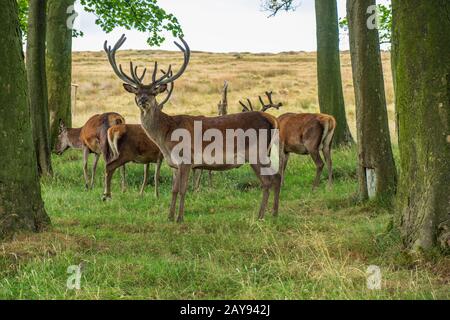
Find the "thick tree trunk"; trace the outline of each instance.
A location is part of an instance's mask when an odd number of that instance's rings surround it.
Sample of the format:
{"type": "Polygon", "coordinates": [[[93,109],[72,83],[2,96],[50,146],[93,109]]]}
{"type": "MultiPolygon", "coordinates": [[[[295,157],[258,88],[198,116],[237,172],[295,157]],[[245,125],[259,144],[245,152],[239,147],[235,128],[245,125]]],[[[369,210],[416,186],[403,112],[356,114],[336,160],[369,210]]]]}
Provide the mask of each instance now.
{"type": "Polygon", "coordinates": [[[358,143],[359,167],[359,184],[360,196],[363,201],[373,197],[390,197],[395,193],[397,176],[393,156],[389,130],[383,74],[379,43],[379,35],[377,29],[370,30],[367,25],[368,16],[367,8],[376,4],[376,0],[347,0],[347,16],[349,23],[350,46],[355,93],[358,143]]]}
{"type": "Polygon", "coordinates": [[[446,0],[410,0],[406,1],[393,0],[393,18],[395,22],[394,34],[395,48],[396,101],[399,114],[399,145],[401,160],[401,171],[398,200],[401,222],[402,235],[406,246],[413,249],[428,249],[440,243],[448,248],[450,240],[450,234],[444,235],[444,231],[450,228],[450,53],[450,3],[446,0]]]}
{"type": "Polygon", "coordinates": [[[46,71],[45,65],[46,43],[45,34],[46,36],[46,0],[29,0],[28,36],[27,45],[27,72],[31,114],[34,142],[37,158],[38,170],[40,174],[50,176],[52,174],[49,123],[46,71]]]}
{"type": "Polygon", "coordinates": [[[0,239],[19,230],[34,231],[39,231],[49,223],[49,219],[46,214],[41,196],[32,133],[29,104],[27,94],[27,86],[25,68],[23,59],[16,0],[5,0],[0,11],[0,61],[0,143],[1,147],[0,162],[0,239]]]}
{"type": "Polygon", "coordinates": [[[345,145],[352,144],[353,140],[348,125],[346,118],[344,99],[343,95],[340,62],[339,39],[338,14],[336,0],[315,0],[316,13],[317,35],[317,61],[318,83],[319,103],[321,112],[334,116],[337,121],[337,127],[335,132],[334,141],[335,145],[345,145]]]}
{"type": "Polygon", "coordinates": [[[50,129],[51,145],[53,149],[58,134],[59,120],[62,119],[67,126],[71,127],[71,92],[72,60],[72,30],[68,28],[67,23],[69,16],[67,12],[69,7],[74,4],[74,0],[48,0],[47,17],[47,73],[48,95],[50,118],[50,129]]]}

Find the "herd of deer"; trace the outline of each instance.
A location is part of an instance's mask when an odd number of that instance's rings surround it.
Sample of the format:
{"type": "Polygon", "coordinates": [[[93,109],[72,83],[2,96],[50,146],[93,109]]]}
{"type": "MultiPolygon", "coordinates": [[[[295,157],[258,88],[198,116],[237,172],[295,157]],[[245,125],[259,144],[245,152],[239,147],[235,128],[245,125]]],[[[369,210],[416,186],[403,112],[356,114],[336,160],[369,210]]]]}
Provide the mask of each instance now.
{"type": "MultiPolygon", "coordinates": [[[[223,133],[229,129],[253,130],[257,132],[279,130],[279,171],[272,175],[262,175],[263,163],[252,163],[251,167],[260,180],[263,192],[263,196],[258,218],[264,219],[271,189],[274,193],[273,215],[278,214],[280,192],[290,153],[310,155],[316,164],[316,177],[312,188],[319,186],[321,173],[325,165],[320,154],[322,150],[328,169],[330,186],[332,182],[331,146],[336,125],[335,119],[331,116],[323,114],[301,114],[289,113],[277,118],[265,112],[272,108],[279,109],[283,105],[273,103],[271,91],[266,93],[269,102],[267,105],[260,96],[261,111],[256,111],[248,98],[247,105],[240,101],[243,108],[242,113],[227,115],[227,92],[228,86],[226,82],[222,100],[219,106],[219,117],[212,117],[181,115],[171,116],[163,112],[164,105],[169,101],[174,89],[174,83],[185,71],[189,63],[191,52],[187,43],[181,38],[182,45],[174,43],[184,54],[184,61],[179,71],[175,75],[171,66],[158,77],[158,63],[155,62],[150,84],[143,83],[147,68],[138,76],[138,69],[130,61],[130,75],[124,72],[121,65],[117,66],[116,53],[126,40],[124,34],[114,47],[108,46],[106,41],[104,46],[110,65],[123,84],[125,90],[135,95],[135,102],[141,113],[141,125],[127,124],[122,116],[116,113],[107,113],[93,116],[82,128],[70,129],[60,122],[60,133],[55,151],[58,155],[70,148],[81,149],[83,153],[83,165],[86,188],[92,188],[99,157],[103,155],[106,165],[104,201],[111,198],[111,180],[115,170],[122,167],[122,188],[125,188],[125,165],[130,162],[145,164],[144,179],[141,190],[141,195],[148,181],[149,165],[156,164],[155,177],[155,193],[157,197],[161,164],[164,159],[173,170],[172,200],[170,208],[169,219],[174,221],[178,196],[180,196],[177,222],[183,222],[185,197],[188,188],[190,171],[224,171],[240,167],[243,164],[213,163],[206,161],[189,161],[181,163],[173,160],[171,155],[176,143],[171,138],[174,130],[183,129],[194,135],[194,122],[202,121],[202,130],[214,129],[223,133]],[[91,178],[88,175],[88,159],[90,152],[95,155],[91,178]],[[160,103],[156,97],[164,93],[168,94],[160,103]]],[[[225,157],[237,157],[237,150],[223,149],[225,157]]],[[[245,147],[246,151],[252,149],[251,141],[246,141],[245,147]]],[[[202,149],[206,148],[209,143],[203,142],[202,149]]]]}

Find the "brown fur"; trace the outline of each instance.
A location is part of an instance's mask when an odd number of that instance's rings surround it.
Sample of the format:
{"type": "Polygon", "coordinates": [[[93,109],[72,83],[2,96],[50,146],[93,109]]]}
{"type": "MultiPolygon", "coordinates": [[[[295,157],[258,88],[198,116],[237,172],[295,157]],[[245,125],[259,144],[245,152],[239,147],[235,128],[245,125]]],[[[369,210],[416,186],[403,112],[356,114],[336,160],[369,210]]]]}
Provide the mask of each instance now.
{"type": "Polygon", "coordinates": [[[163,158],[163,156],[158,147],[148,137],[141,125],[129,125],[121,124],[110,127],[107,131],[109,148],[112,150],[112,157],[108,162],[106,168],[105,188],[104,199],[111,198],[111,180],[114,173],[117,168],[125,165],[126,163],[133,162],[145,165],[144,180],[141,190],[141,194],[143,193],[148,181],[148,169],[150,163],[156,163],[155,177],[155,193],[158,198],[159,194],[158,190],[160,170],[163,158]]]}
{"type": "MultiPolygon", "coordinates": [[[[76,132],[79,132],[79,138],[77,145],[81,144],[81,148],[83,152],[83,170],[86,188],[93,188],[96,171],[100,155],[103,155],[106,163],[109,157],[109,150],[107,140],[107,131],[111,126],[123,123],[125,123],[125,119],[120,115],[116,113],[105,113],[92,116],[81,129],[74,129],[73,136],[72,138],[75,139],[76,132]],[[88,167],[88,159],[91,152],[95,155],[90,182],[89,184],[88,167]]],[[[125,183],[123,179],[122,184],[125,183]]]]}
{"type": "Polygon", "coordinates": [[[284,175],[290,153],[305,155],[309,154],[315,163],[317,168],[316,172],[316,176],[313,187],[316,188],[320,182],[320,178],[324,165],[320,153],[322,150],[329,172],[329,185],[332,185],[332,171],[331,146],[336,126],[336,121],[334,117],[324,114],[313,114],[307,113],[301,114],[289,113],[281,116],[278,119],[280,126],[280,140],[284,153],[282,157],[282,175],[284,180],[284,175]]]}

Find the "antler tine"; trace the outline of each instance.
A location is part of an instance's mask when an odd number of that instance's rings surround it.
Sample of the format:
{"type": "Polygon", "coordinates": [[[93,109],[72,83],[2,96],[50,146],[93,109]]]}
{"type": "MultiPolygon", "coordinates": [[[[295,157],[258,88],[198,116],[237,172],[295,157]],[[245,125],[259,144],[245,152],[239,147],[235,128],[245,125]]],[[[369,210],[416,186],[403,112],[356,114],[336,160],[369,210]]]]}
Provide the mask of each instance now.
{"type": "MultiPolygon", "coordinates": [[[[166,97],[162,102],[158,104],[158,108],[161,109],[163,108],[165,104],[169,101],[174,90],[174,84],[173,82],[169,84],[168,83],[169,89],[166,91],[168,91],[168,95],[166,97]]],[[[170,70],[167,72],[161,69],[161,72],[166,75],[167,74],[169,75],[167,76],[172,76],[173,72],[170,70]]]]}
{"type": "Polygon", "coordinates": [[[272,100],[273,91],[266,91],[266,96],[268,97],[269,101],[270,104],[273,105],[274,105],[274,104],[272,100]]]}
{"type": "Polygon", "coordinates": [[[135,68],[132,62],[130,62],[130,68],[131,74],[133,79],[140,84],[142,84],[142,80],[144,79],[146,73],[146,69],[145,67],[143,73],[140,78],[137,74],[138,67],[136,66],[135,68]]]}
{"type": "Polygon", "coordinates": [[[154,66],[154,68],[152,76],[152,83],[155,83],[156,81],[157,72],[158,68],[158,63],[159,62],[155,61],[154,66]]]}
{"type": "Polygon", "coordinates": [[[158,85],[167,84],[171,82],[165,83],[164,83],[161,81],[167,78],[171,77],[172,74],[173,76],[172,67],[173,66],[169,65],[168,71],[164,73],[164,75],[163,76],[159,78],[154,81],[154,84],[158,85]]]}
{"type": "Polygon", "coordinates": [[[186,41],[182,38],[180,38],[181,42],[183,43],[184,47],[179,44],[180,43],[174,42],[177,47],[183,52],[184,56],[184,61],[182,66],[178,72],[174,75],[170,76],[164,75],[161,80],[157,80],[157,85],[160,85],[167,84],[176,80],[184,73],[188,66],[190,60],[190,56],[191,52],[189,46],[186,41]]]}
{"type": "Polygon", "coordinates": [[[143,80],[146,74],[147,70],[147,68],[144,68],[144,70],[141,76],[139,76],[141,77],[137,76],[137,72],[138,68],[137,65],[134,70],[134,74],[141,83],[142,83],[143,80]]]}
{"type": "Polygon", "coordinates": [[[107,55],[109,62],[115,73],[121,80],[130,85],[135,86],[139,85],[139,82],[131,78],[124,73],[121,66],[117,67],[116,56],[115,56],[118,49],[120,49],[125,42],[127,38],[126,39],[125,34],[124,33],[121,37],[114,46],[115,47],[108,46],[108,42],[106,40],[104,43],[104,49],[107,55]]]}
{"type": "Polygon", "coordinates": [[[263,98],[260,96],[259,95],[259,100],[262,106],[262,111],[266,111],[268,108],[268,107],[264,102],[263,98]]]}
{"type": "Polygon", "coordinates": [[[251,111],[254,111],[254,109],[251,101],[248,97],[247,100],[249,104],[251,111]]]}
{"type": "Polygon", "coordinates": [[[249,106],[247,106],[241,101],[239,101],[240,105],[244,108],[243,111],[246,110],[244,111],[249,111],[251,110],[247,107],[249,106]]]}

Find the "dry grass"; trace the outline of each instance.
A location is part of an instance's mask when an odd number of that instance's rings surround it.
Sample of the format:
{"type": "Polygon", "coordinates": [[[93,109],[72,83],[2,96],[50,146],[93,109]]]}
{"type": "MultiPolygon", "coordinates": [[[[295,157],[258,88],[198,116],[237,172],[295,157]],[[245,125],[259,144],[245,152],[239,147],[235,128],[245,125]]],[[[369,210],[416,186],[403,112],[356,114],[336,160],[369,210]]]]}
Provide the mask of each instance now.
{"type": "MultiPolygon", "coordinates": [[[[218,54],[194,52],[190,66],[182,78],[176,82],[176,89],[172,99],[165,109],[170,114],[195,114],[216,115],[219,99],[224,80],[230,81],[230,112],[240,112],[238,100],[249,97],[256,103],[258,95],[262,95],[267,90],[273,90],[276,98],[284,103],[285,107],[279,112],[271,111],[275,114],[281,114],[285,112],[318,112],[316,68],[316,53],[249,54],[245,53],[218,54]]],[[[73,65],[73,81],[80,85],[74,116],[74,126],[81,126],[92,114],[110,111],[120,112],[130,123],[139,123],[139,114],[132,97],[122,89],[121,82],[115,77],[103,52],[83,52],[74,54],[73,65]]],[[[131,60],[141,66],[151,67],[155,59],[159,61],[161,66],[166,67],[172,63],[175,69],[181,62],[181,54],[177,52],[147,51],[124,51],[119,54],[118,60],[125,66],[131,60]]],[[[348,117],[351,129],[355,133],[355,109],[351,65],[349,53],[342,53],[341,58],[343,85],[348,117]]],[[[391,130],[393,134],[395,129],[393,103],[393,89],[389,53],[383,53],[383,62],[385,73],[386,90],[391,130]]]]}

